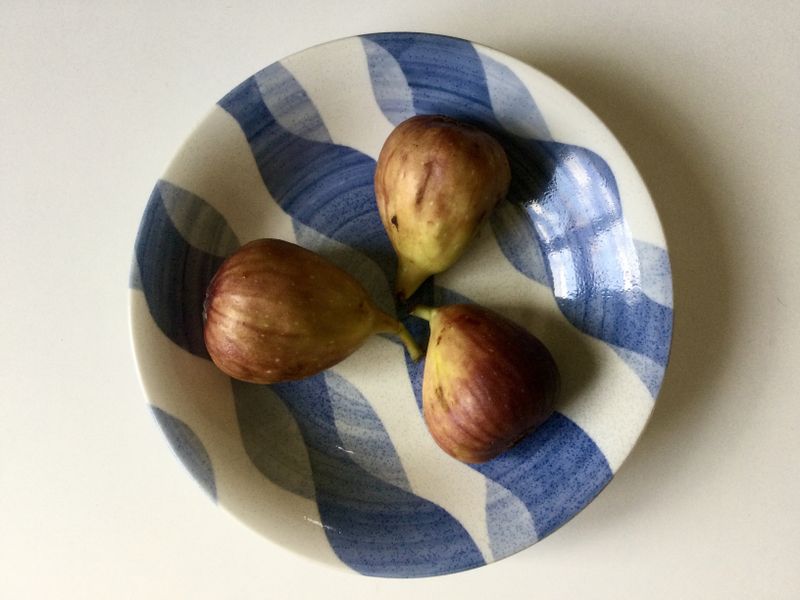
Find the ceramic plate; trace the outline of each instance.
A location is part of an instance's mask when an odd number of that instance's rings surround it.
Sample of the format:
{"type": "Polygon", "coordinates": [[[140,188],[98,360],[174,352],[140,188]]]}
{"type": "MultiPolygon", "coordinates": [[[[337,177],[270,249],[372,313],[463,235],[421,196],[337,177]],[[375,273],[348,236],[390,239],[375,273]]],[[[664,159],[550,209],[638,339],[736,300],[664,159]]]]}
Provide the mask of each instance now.
{"type": "MultiPolygon", "coordinates": [[[[430,576],[478,567],[524,549],[565,524],[603,489],[631,450],[652,411],[668,359],[672,320],[671,276],[664,237],[648,192],[625,152],[604,125],[568,91],[536,70],[496,51],[460,39],[415,33],[382,33],[341,40],[314,47],[267,66],[223,97],[189,138],[154,188],[140,224],[130,285],[131,327],[138,365],[150,408],[178,456],[212,499],[276,543],[315,559],[368,575],[398,577],[430,576]],[[476,301],[528,327],[549,346],[562,372],[562,393],[557,412],[542,427],[500,458],[476,467],[454,461],[434,444],[419,412],[423,363],[413,364],[395,338],[375,336],[341,364],[306,380],[269,386],[241,383],[221,374],[210,361],[202,340],[202,303],[206,285],[225,256],[250,239],[265,237],[285,238],[328,257],[359,279],[384,311],[397,311],[391,292],[396,260],[374,205],[373,178],[376,156],[393,127],[412,115],[437,113],[478,123],[503,142],[512,163],[513,180],[508,200],[500,205],[457,265],[423,285],[417,298],[428,304],[476,301]]],[[[403,318],[420,341],[428,334],[420,320],[403,318]]]]}

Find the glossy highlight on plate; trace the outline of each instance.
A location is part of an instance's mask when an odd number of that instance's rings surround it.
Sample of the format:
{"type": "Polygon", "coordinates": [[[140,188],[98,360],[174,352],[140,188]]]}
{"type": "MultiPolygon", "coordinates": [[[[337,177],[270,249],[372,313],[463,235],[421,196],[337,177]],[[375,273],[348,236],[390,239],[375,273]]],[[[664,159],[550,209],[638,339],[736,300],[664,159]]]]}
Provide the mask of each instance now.
{"type": "Polygon", "coordinates": [[[443,574],[481,566],[526,548],[567,522],[601,491],[633,447],[650,414],[666,367],[671,339],[672,299],[669,261],[660,224],[644,185],[620,145],[588,109],[552,80],[510,57],[464,40],[427,34],[385,33],[344,39],[309,49],[264,68],[221,99],[185,144],[154,188],[140,225],[131,274],[131,327],[139,370],[150,404],[173,449],[216,502],[277,543],[325,563],[378,577],[416,577],[443,574]],[[416,114],[443,114],[480,125],[500,141],[509,157],[512,177],[508,201],[501,202],[464,256],[453,268],[428,280],[418,292],[421,304],[476,303],[488,306],[538,335],[552,352],[562,374],[562,399],[551,418],[512,450],[485,464],[465,465],[444,454],[427,434],[421,411],[422,364],[409,361],[398,339],[379,335],[332,369],[299,381],[267,386],[229,380],[211,364],[202,341],[202,300],[209,281],[226,256],[246,242],[263,236],[287,239],[323,255],[357,279],[382,311],[397,317],[420,338],[426,325],[398,310],[392,293],[397,262],[376,206],[373,181],[378,151],[395,125],[416,114]]]}

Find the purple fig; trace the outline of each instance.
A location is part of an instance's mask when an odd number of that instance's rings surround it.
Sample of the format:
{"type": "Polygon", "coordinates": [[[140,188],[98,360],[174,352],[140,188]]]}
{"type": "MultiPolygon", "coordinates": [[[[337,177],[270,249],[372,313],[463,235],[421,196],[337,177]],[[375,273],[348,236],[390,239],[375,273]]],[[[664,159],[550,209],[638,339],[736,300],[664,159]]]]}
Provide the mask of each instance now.
{"type": "Polygon", "coordinates": [[[510,169],[506,153],[496,139],[478,127],[437,114],[411,117],[396,127],[386,140],[378,158],[374,181],[377,204],[383,225],[398,256],[396,290],[401,297],[408,298],[426,278],[449,268],[463,253],[479,227],[500,199],[506,196],[510,182],[510,169]]]}
{"type": "Polygon", "coordinates": [[[414,359],[418,359],[419,351],[410,335],[401,323],[376,307],[358,281],[320,255],[292,243],[275,239],[261,239],[246,244],[225,260],[209,284],[204,305],[204,336],[206,347],[214,363],[224,372],[234,378],[255,383],[272,383],[298,379],[315,374],[341,361],[353,352],[372,334],[384,332],[398,334],[414,359]]]}
{"type": "Polygon", "coordinates": [[[553,413],[555,400],[559,389],[559,377],[556,365],[549,351],[541,341],[522,327],[492,311],[475,305],[458,304],[435,308],[418,307],[413,314],[430,321],[431,335],[425,363],[422,392],[424,420],[434,439],[443,450],[458,460],[469,463],[486,462],[507,450],[542,423],[553,413]]]}

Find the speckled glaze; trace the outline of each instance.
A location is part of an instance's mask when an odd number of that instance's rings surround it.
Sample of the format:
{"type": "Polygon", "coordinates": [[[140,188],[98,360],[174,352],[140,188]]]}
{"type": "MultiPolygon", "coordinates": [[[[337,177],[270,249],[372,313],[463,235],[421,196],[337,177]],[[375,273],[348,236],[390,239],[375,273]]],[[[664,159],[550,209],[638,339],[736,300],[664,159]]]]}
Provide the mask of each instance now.
{"type": "MultiPolygon", "coordinates": [[[[661,226],[646,189],[627,155],[600,121],[566,90],[534,69],[493,50],[455,38],[413,33],[385,33],[345,39],[314,47],[264,68],[223,97],[190,137],[155,186],[140,223],[130,281],[131,329],[141,378],[153,413],[176,453],[213,500],[274,541],[323,562],[372,576],[413,577],[443,574],[481,566],[528,547],[569,520],[602,490],[631,450],[652,411],[668,359],[672,322],[672,295],[669,262],[661,226]],[[356,278],[384,312],[399,314],[392,295],[397,262],[374,201],[373,177],[380,148],[395,125],[416,114],[443,114],[477,124],[500,140],[510,160],[512,177],[508,200],[500,203],[463,256],[451,269],[426,281],[416,294],[422,305],[479,302],[528,329],[548,346],[561,372],[562,390],[554,415],[510,451],[486,463],[466,466],[442,452],[428,434],[421,413],[422,361],[414,364],[396,338],[376,336],[334,368],[299,381],[266,386],[231,380],[211,364],[202,339],[202,307],[206,286],[225,257],[245,242],[264,236],[289,240],[324,255],[356,278]]],[[[428,334],[424,321],[398,314],[419,340],[428,334]]]]}

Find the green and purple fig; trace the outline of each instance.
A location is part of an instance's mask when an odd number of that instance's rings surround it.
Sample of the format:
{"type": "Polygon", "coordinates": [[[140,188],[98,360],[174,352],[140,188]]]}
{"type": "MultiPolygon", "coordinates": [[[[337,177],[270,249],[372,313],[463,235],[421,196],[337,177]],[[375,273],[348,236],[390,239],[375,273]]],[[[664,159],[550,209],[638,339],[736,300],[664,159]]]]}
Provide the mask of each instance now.
{"type": "Polygon", "coordinates": [[[431,275],[443,272],[461,256],[478,229],[498,202],[507,194],[510,182],[510,167],[505,151],[496,139],[478,127],[439,115],[423,115],[410,118],[396,127],[384,143],[377,162],[374,182],[377,204],[382,222],[398,257],[396,291],[400,297],[407,298],[431,275]]]}
{"type": "Polygon", "coordinates": [[[540,425],[552,414],[559,387],[559,374],[553,357],[543,343],[524,328],[494,312],[476,305],[456,304],[437,308],[418,307],[412,314],[430,321],[431,334],[424,369],[422,392],[424,420],[433,438],[444,451],[462,462],[479,463],[488,461],[507,450],[540,425]]]}
{"type": "Polygon", "coordinates": [[[289,242],[276,239],[259,239],[246,244],[225,260],[209,284],[204,304],[204,337],[207,350],[214,363],[224,372],[234,378],[255,383],[273,383],[307,377],[336,364],[351,354],[372,334],[385,332],[399,335],[414,360],[420,355],[413,339],[400,322],[376,307],[361,284],[349,274],[318,254],[289,242]]]}

